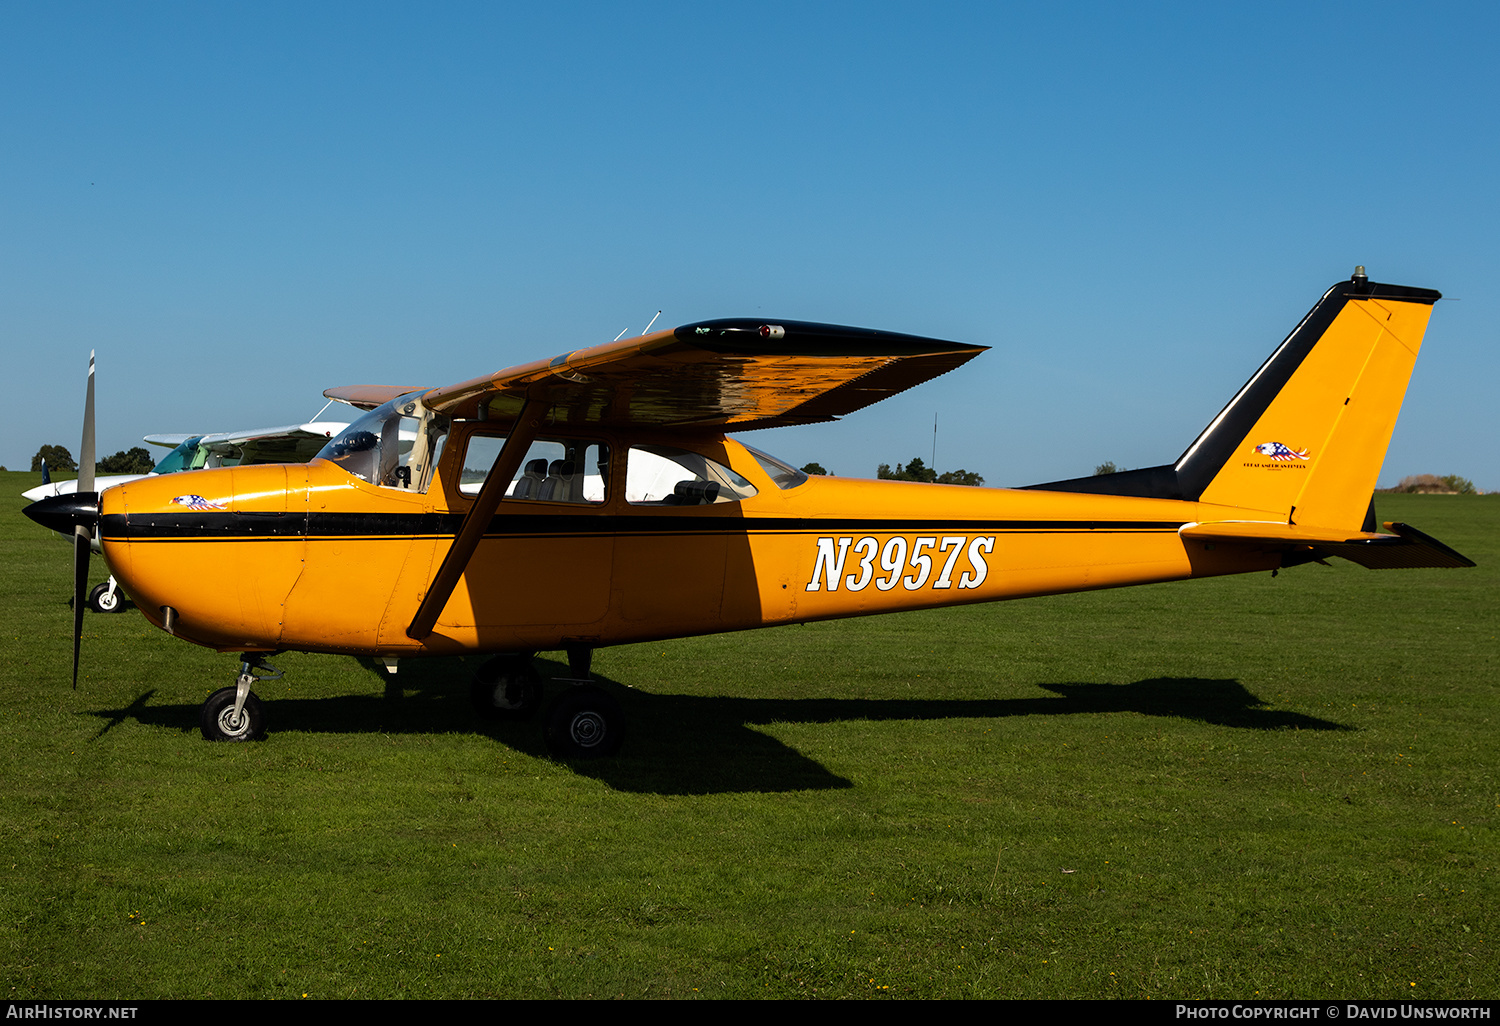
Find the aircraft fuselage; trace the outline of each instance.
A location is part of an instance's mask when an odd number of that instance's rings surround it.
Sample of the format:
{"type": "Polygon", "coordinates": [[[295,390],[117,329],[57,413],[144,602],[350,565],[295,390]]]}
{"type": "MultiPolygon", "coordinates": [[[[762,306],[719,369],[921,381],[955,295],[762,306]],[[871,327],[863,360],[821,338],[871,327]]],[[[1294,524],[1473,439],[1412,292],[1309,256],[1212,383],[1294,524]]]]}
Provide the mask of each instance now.
{"type": "Polygon", "coordinates": [[[698,447],[755,485],[755,495],[737,502],[680,506],[628,503],[623,466],[613,466],[604,501],[593,504],[505,499],[428,637],[415,641],[406,631],[472,500],[457,488],[457,459],[441,460],[426,494],[368,484],[325,459],[302,465],[239,467],[136,482],[102,493],[100,533],[108,564],[148,619],[163,626],[166,606],[176,611],[175,634],[223,651],[303,650],[392,656],[593,646],[1277,568],[1283,555],[1274,549],[1187,541],[1178,532],[1184,525],[1242,515],[1246,511],[1183,501],[818,477],[781,489],[738,442],[712,437],[698,447]]]}

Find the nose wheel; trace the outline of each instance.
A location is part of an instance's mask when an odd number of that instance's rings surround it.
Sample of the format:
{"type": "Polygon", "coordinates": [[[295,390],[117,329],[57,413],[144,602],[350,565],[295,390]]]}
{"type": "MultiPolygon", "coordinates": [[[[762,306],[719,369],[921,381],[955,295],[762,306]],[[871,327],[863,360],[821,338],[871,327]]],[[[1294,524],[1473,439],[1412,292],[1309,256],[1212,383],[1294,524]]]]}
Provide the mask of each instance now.
{"type": "Polygon", "coordinates": [[[123,601],[124,597],[112,575],[108,581],[97,585],[90,591],[87,601],[89,606],[94,612],[103,614],[121,612],[124,608],[123,601]]]}
{"type": "Polygon", "coordinates": [[[247,654],[241,664],[241,671],[235,686],[222,688],[210,695],[203,705],[200,715],[200,727],[203,737],[210,741],[243,742],[263,739],[265,720],[261,700],[249,689],[258,680],[271,680],[280,678],[283,674],[258,656],[247,654]]]}
{"type": "Polygon", "coordinates": [[[213,693],[204,703],[200,717],[200,728],[205,739],[211,741],[243,742],[261,739],[264,735],[264,715],[261,701],[253,692],[247,692],[244,703],[237,703],[237,687],[225,687],[213,693]]]}

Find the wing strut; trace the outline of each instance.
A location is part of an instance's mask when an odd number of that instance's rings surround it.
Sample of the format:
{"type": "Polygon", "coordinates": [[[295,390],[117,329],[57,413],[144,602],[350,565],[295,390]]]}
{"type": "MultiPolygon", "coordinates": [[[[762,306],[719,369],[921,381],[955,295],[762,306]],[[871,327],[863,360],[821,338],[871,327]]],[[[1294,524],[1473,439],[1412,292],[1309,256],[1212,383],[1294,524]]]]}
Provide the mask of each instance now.
{"type": "Polygon", "coordinates": [[[438,616],[446,604],[487,529],[550,407],[549,403],[526,400],[489,473],[406,632],[412,640],[422,641],[431,633],[438,616]]]}

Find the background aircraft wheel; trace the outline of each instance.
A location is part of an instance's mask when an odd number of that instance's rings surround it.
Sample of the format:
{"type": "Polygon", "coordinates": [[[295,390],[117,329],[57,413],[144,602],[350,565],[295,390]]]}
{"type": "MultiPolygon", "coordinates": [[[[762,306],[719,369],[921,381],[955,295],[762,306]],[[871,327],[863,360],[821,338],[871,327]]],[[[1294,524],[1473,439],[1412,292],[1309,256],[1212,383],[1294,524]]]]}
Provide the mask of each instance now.
{"type": "Polygon", "coordinates": [[[261,702],[253,692],[248,695],[240,717],[236,722],[234,715],[236,688],[230,685],[215,692],[204,702],[200,717],[200,727],[205,740],[237,742],[260,740],[264,735],[264,717],[261,702]]]}
{"type": "Polygon", "coordinates": [[[542,702],[543,684],[529,657],[513,656],[501,656],[490,660],[480,667],[471,689],[471,699],[476,713],[483,719],[522,719],[535,714],[542,702]]]}
{"type": "Polygon", "coordinates": [[[575,685],[569,687],[554,700],[548,713],[545,735],[547,745],[554,755],[564,758],[593,758],[613,755],[619,750],[624,734],[624,714],[617,702],[606,692],[591,685],[575,685]]]}
{"type": "Polygon", "coordinates": [[[90,608],[97,613],[112,613],[121,611],[123,607],[122,594],[117,590],[111,591],[108,581],[95,586],[91,591],[87,600],[90,608]]]}

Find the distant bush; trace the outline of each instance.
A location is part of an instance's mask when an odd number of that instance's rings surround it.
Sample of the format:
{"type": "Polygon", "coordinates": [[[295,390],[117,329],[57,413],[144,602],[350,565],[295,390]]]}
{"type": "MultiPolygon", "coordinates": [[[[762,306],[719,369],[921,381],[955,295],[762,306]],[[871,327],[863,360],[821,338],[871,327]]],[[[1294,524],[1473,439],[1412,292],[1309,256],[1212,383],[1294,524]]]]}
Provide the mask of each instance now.
{"type": "Polygon", "coordinates": [[[31,472],[40,472],[44,462],[52,471],[75,471],[79,468],[68,450],[61,446],[43,445],[33,459],[31,465],[31,472]]]}
{"type": "Polygon", "coordinates": [[[120,451],[113,455],[97,461],[96,466],[98,472],[108,474],[149,474],[154,468],[155,462],[149,451],[141,447],[135,447],[127,451],[120,451]]]}
{"type": "Polygon", "coordinates": [[[1429,474],[1406,476],[1394,488],[1381,490],[1387,493],[1398,494],[1479,494],[1471,480],[1455,475],[1440,476],[1429,474]]]}

